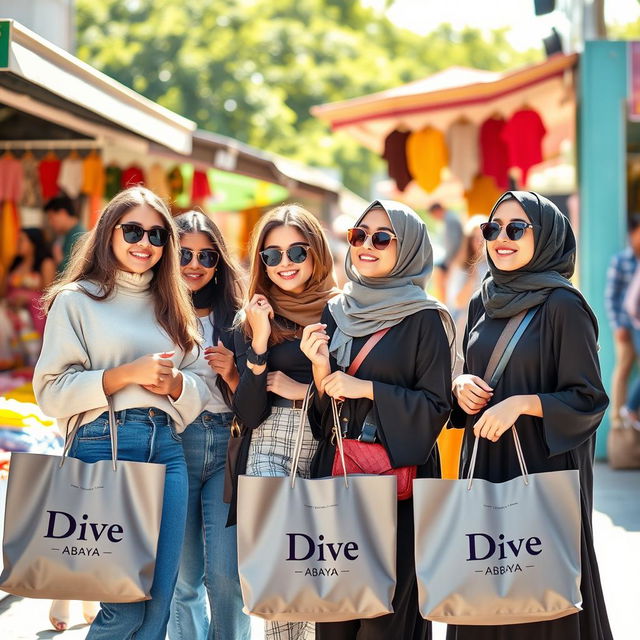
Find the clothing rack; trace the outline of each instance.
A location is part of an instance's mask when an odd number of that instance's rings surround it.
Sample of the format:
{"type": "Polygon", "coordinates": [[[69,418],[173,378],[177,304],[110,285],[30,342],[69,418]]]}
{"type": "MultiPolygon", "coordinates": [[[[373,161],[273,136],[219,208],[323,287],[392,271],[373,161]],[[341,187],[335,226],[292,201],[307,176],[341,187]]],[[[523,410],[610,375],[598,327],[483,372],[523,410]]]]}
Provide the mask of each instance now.
{"type": "Polygon", "coordinates": [[[0,140],[0,149],[7,150],[23,149],[27,150],[40,149],[44,150],[65,149],[93,149],[102,147],[103,143],[98,140],[78,139],[80,140],[0,140]]]}

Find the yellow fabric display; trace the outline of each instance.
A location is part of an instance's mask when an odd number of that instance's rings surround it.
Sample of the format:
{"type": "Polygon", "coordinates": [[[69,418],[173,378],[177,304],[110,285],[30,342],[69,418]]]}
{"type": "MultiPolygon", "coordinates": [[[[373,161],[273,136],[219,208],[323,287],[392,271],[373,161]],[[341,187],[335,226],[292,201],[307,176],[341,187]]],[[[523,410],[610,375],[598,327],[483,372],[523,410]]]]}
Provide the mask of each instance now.
{"type": "Polygon", "coordinates": [[[82,192],[91,196],[102,198],[105,191],[105,176],[103,163],[101,157],[93,150],[83,161],[83,177],[82,192]]]}
{"type": "Polygon", "coordinates": [[[474,179],[471,188],[465,192],[465,197],[467,201],[467,209],[469,216],[480,214],[488,216],[502,192],[496,185],[494,178],[490,176],[478,175],[474,179]]]}
{"type": "Polygon", "coordinates": [[[0,212],[0,263],[7,269],[15,255],[19,235],[20,225],[18,211],[14,203],[10,201],[5,201],[0,212]]]}
{"type": "Polygon", "coordinates": [[[432,192],[441,184],[441,172],[448,164],[448,151],[444,134],[440,131],[432,127],[427,127],[419,131],[414,132],[408,137],[406,145],[407,164],[410,172],[419,186],[427,192],[432,192]]]}

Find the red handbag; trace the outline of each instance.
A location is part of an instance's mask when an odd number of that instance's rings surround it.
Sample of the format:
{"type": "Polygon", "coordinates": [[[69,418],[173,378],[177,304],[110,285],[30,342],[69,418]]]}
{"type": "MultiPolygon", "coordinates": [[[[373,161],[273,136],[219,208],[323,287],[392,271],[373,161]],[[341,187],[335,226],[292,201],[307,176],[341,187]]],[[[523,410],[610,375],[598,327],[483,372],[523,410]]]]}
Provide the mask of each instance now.
{"type": "MultiPolygon", "coordinates": [[[[343,438],[344,465],[348,474],[396,475],[397,481],[397,492],[398,500],[405,500],[411,498],[413,489],[413,480],[417,475],[417,466],[407,466],[395,468],[391,464],[388,453],[383,445],[374,442],[376,435],[376,425],[370,413],[365,420],[362,432],[358,439],[349,439],[343,438]]],[[[389,329],[383,329],[371,335],[347,370],[348,375],[353,376],[369,353],[389,329]]],[[[343,475],[343,466],[339,451],[336,448],[332,469],[332,476],[343,475]]]]}

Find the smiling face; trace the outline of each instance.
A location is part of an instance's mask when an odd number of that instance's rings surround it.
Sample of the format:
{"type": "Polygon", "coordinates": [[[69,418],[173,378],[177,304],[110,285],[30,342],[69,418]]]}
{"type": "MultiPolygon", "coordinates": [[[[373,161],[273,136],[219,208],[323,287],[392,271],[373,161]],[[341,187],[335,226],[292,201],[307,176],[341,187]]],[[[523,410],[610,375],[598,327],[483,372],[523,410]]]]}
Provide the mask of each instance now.
{"type": "Polygon", "coordinates": [[[295,263],[291,261],[286,252],[289,247],[296,245],[304,245],[308,248],[308,242],[296,227],[282,225],[272,229],[265,237],[264,244],[262,250],[271,248],[278,249],[284,252],[280,263],[274,267],[264,266],[269,279],[282,290],[296,294],[302,293],[313,273],[314,263],[312,254],[308,252],[306,260],[301,263],[295,263]]]}
{"type": "MultiPolygon", "coordinates": [[[[122,228],[113,229],[111,243],[112,249],[121,269],[128,272],[142,274],[156,265],[163,255],[163,247],[157,247],[150,244],[148,236],[146,232],[138,243],[128,244],[124,239],[122,228]]],[[[164,227],[164,220],[158,212],[146,205],[141,205],[131,209],[120,218],[119,224],[130,223],[136,223],[147,229],[154,227],[164,227]]]]}
{"type": "Polygon", "coordinates": [[[216,268],[206,268],[199,262],[197,257],[199,252],[206,249],[217,251],[216,247],[207,234],[199,232],[185,233],[180,236],[180,244],[181,248],[189,249],[194,253],[190,263],[181,267],[181,271],[182,277],[191,291],[197,291],[201,289],[211,281],[215,274],[216,268]]]}
{"type": "MultiPolygon", "coordinates": [[[[393,269],[397,260],[398,243],[397,239],[393,239],[385,249],[380,250],[373,247],[371,238],[369,236],[361,247],[350,246],[350,255],[352,263],[360,275],[370,278],[379,278],[388,275],[393,269]]],[[[370,235],[378,231],[385,231],[395,235],[388,215],[383,208],[374,208],[367,213],[358,225],[370,235]]]]}
{"type": "Polygon", "coordinates": [[[530,223],[530,221],[522,208],[515,199],[509,199],[499,205],[491,219],[492,222],[496,222],[503,226],[497,239],[493,241],[487,241],[487,251],[496,268],[503,271],[514,271],[527,265],[533,257],[535,246],[533,229],[527,228],[519,240],[511,240],[507,237],[505,228],[510,222],[519,221],[530,223]]]}

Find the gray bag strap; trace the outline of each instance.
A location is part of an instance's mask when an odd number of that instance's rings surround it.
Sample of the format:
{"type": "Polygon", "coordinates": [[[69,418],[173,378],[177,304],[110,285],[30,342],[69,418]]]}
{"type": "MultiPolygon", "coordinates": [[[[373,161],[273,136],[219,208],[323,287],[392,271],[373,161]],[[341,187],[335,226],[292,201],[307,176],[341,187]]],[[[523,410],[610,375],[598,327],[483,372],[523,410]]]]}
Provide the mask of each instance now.
{"type": "MultiPolygon", "coordinates": [[[[113,471],[117,471],[118,433],[112,397],[106,395],[108,403],[109,424],[111,440],[112,460],[112,465],[113,471]]],[[[86,412],[83,412],[78,415],[70,432],[69,433],[68,424],[65,436],[65,442],[62,455],[60,460],[59,469],[63,466],[77,432],[80,427],[86,412]]]]}
{"type": "MultiPolygon", "coordinates": [[[[300,417],[298,430],[295,443],[291,470],[290,472],[291,488],[294,488],[302,449],[305,425],[308,409],[313,393],[313,384],[310,384],[306,392],[302,407],[300,410],[300,417]]],[[[345,487],[349,487],[344,456],[342,434],[339,428],[339,420],[338,411],[335,399],[331,398],[331,405],[334,424],[333,429],[336,439],[336,443],[342,463],[344,475],[345,487]]]]}
{"type": "MultiPolygon", "coordinates": [[[[517,344],[538,311],[539,306],[535,306],[510,318],[503,330],[491,354],[484,376],[484,380],[489,379],[489,386],[495,389],[514,351],[517,344]]],[[[528,470],[526,466],[521,444],[515,425],[511,429],[517,456],[525,484],[528,485],[528,470]]],[[[476,437],[467,476],[468,483],[467,487],[469,491],[472,485],[480,437],[476,437]]]]}

